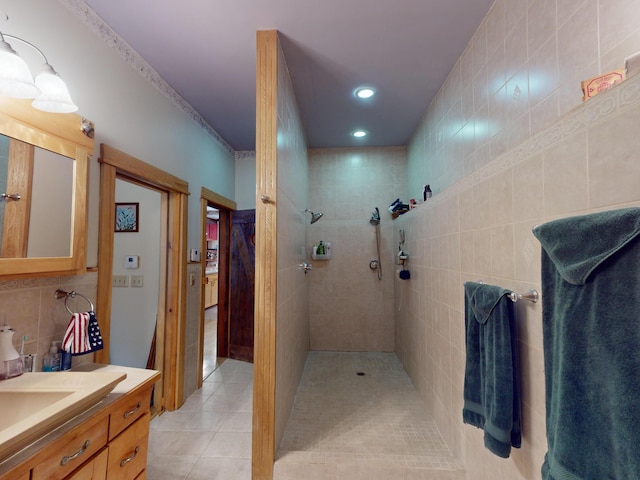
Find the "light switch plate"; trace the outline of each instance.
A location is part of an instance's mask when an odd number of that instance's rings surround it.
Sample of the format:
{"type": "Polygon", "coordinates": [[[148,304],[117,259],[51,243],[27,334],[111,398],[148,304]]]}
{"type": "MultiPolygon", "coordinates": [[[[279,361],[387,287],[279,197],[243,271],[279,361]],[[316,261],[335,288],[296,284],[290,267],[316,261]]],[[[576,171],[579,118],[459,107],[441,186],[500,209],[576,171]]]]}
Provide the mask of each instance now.
{"type": "Polygon", "coordinates": [[[195,262],[199,262],[200,260],[200,250],[196,249],[191,249],[190,252],[190,261],[195,262]]]}

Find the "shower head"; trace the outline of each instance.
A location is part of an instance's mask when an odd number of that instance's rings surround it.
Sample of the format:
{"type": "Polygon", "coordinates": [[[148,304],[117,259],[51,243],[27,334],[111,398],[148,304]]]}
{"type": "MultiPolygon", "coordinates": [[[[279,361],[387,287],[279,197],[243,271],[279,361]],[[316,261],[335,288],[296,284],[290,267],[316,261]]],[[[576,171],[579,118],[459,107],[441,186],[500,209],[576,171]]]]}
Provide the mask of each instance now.
{"type": "Polygon", "coordinates": [[[376,207],[374,211],[373,210],[372,215],[369,221],[373,225],[379,225],[380,221],[380,216],[378,207],[376,207]]]}
{"type": "Polygon", "coordinates": [[[323,213],[319,212],[317,212],[315,213],[308,209],[305,209],[305,213],[309,213],[311,214],[311,218],[310,223],[313,224],[317,222],[323,215],[323,213]]]}

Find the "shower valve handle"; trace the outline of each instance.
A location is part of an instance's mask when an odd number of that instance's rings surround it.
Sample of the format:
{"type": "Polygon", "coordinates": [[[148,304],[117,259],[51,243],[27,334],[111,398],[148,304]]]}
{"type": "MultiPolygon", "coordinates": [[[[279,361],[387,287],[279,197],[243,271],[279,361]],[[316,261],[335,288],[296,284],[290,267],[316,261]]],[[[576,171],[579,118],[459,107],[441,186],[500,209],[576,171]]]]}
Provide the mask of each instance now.
{"type": "Polygon", "coordinates": [[[297,266],[300,268],[298,269],[303,269],[305,274],[307,274],[313,268],[311,264],[305,262],[297,266]]]}

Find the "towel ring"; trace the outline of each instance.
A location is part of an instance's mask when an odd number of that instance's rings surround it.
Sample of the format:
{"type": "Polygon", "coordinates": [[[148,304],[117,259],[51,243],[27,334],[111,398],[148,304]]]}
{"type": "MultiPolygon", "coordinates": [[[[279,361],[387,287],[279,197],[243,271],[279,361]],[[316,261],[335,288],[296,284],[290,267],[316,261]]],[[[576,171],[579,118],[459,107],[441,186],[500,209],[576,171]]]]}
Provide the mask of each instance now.
{"type": "Polygon", "coordinates": [[[73,290],[69,292],[64,291],[58,288],[54,293],[54,297],[57,299],[65,298],[65,307],[69,313],[73,315],[78,312],[73,312],[69,307],[67,302],[69,298],[74,298],[77,296],[82,298],[88,302],[90,306],[90,311],[95,311],[94,305],[91,300],[87,297],[73,290]]]}

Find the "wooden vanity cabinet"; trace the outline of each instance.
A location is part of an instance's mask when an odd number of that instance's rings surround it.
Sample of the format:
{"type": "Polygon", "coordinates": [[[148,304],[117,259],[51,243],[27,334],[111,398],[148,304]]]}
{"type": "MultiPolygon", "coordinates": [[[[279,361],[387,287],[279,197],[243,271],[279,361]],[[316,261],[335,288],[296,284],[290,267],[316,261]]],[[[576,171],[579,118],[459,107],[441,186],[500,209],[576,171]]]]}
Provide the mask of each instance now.
{"type": "Polygon", "coordinates": [[[96,407],[92,415],[63,432],[11,469],[0,473],[0,480],[144,480],[146,476],[150,414],[150,404],[153,382],[147,381],[142,388],[134,389],[113,401],[107,401],[103,408],[96,407]]]}

